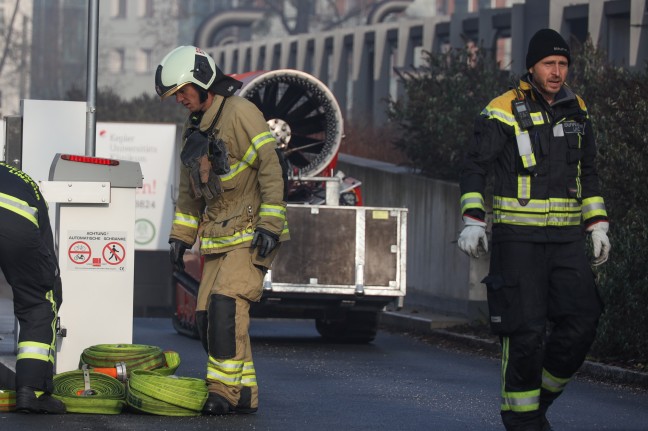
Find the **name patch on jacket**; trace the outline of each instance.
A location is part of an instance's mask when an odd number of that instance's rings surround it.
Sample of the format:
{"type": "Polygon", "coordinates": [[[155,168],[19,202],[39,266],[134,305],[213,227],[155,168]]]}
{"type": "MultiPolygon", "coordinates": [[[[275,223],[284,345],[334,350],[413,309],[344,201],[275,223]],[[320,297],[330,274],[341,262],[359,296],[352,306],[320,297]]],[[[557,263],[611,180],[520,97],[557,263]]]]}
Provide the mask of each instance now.
{"type": "Polygon", "coordinates": [[[563,130],[565,134],[583,134],[584,132],[585,125],[586,124],[572,121],[570,122],[566,122],[562,123],[563,127],[563,130]]]}

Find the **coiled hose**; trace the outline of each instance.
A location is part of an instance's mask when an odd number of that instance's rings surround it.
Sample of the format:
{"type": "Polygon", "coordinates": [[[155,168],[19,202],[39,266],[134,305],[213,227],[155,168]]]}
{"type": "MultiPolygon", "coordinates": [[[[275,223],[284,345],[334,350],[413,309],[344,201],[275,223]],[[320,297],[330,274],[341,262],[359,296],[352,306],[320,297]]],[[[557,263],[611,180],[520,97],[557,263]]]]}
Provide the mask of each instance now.
{"type": "Polygon", "coordinates": [[[135,370],[154,370],[160,374],[165,375],[170,375],[174,374],[180,364],[180,358],[178,353],[171,351],[163,352],[159,347],[153,346],[134,344],[102,344],[88,347],[82,352],[80,360],[80,368],[85,364],[94,368],[103,368],[114,367],[117,362],[125,362],[128,375],[135,370]]]}
{"type": "Polygon", "coordinates": [[[0,412],[10,412],[15,410],[16,406],[16,392],[12,390],[0,390],[0,412]]]}
{"type": "Polygon", "coordinates": [[[152,414],[171,416],[199,416],[208,396],[208,391],[204,380],[194,378],[159,375],[157,371],[135,370],[130,375],[127,387],[127,404],[135,410],[152,414]]]}
{"type": "Polygon", "coordinates": [[[68,412],[76,413],[119,414],[122,410],[126,403],[126,391],[123,383],[113,377],[90,370],[74,370],[55,375],[53,379],[54,387],[53,396],[65,404],[68,412]]]}

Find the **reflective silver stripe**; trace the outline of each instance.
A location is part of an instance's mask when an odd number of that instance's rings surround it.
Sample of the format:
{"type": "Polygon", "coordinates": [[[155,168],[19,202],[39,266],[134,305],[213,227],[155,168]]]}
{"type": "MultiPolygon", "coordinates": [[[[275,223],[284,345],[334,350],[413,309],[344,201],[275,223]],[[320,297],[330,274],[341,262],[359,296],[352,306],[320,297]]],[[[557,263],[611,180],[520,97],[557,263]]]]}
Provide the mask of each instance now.
{"type": "Polygon", "coordinates": [[[498,210],[494,210],[493,215],[493,222],[498,223],[518,225],[547,226],[570,226],[579,225],[581,222],[581,216],[568,214],[562,215],[553,215],[514,213],[498,210]]]}
{"type": "Polygon", "coordinates": [[[281,206],[273,205],[261,204],[259,216],[263,216],[277,217],[285,220],[286,216],[286,211],[285,207],[281,206]]]}
{"type": "Polygon", "coordinates": [[[517,122],[512,114],[500,109],[495,108],[491,108],[489,104],[481,113],[482,116],[486,116],[490,118],[494,118],[510,126],[516,126],[517,122]]]}
{"type": "Polygon", "coordinates": [[[20,342],[18,346],[17,360],[26,359],[32,359],[41,360],[47,362],[50,360],[50,354],[51,350],[49,346],[43,343],[31,342],[20,342]]]}
{"type": "Polygon", "coordinates": [[[230,166],[230,171],[228,174],[220,175],[220,179],[224,182],[232,180],[237,175],[253,164],[258,155],[257,150],[267,143],[270,142],[276,142],[274,138],[270,132],[264,132],[252,138],[250,147],[248,148],[241,161],[235,164],[230,166]]]}
{"type": "Polygon", "coordinates": [[[254,234],[253,232],[239,232],[234,235],[225,237],[201,237],[201,250],[205,250],[223,248],[228,247],[234,245],[241,244],[248,241],[252,241],[254,234]]]}
{"type": "Polygon", "coordinates": [[[568,378],[559,378],[552,375],[547,371],[543,368],[542,377],[542,387],[547,390],[554,393],[562,392],[567,384],[571,380],[568,378]]]}
{"type": "Polygon", "coordinates": [[[607,217],[606,208],[602,197],[591,197],[583,200],[582,210],[583,218],[587,219],[591,218],[595,216],[602,216],[607,217]]]}
{"type": "MultiPolygon", "coordinates": [[[[531,193],[531,180],[530,175],[518,175],[518,199],[530,199],[531,193]]],[[[518,204],[519,204],[519,201],[515,200],[518,204]]]]}
{"type": "Polygon", "coordinates": [[[580,205],[576,199],[554,198],[543,200],[532,199],[528,201],[527,205],[521,205],[518,199],[495,196],[494,198],[493,223],[499,223],[521,225],[544,226],[566,226],[579,225],[582,219],[580,205]]]}
{"type": "Polygon", "coordinates": [[[581,212],[581,205],[576,199],[566,198],[550,198],[545,200],[541,199],[532,199],[525,205],[521,205],[516,198],[498,196],[494,196],[493,201],[495,208],[517,211],[538,213],[563,212],[581,212]]]}
{"type": "Polygon", "coordinates": [[[536,125],[541,125],[545,123],[544,118],[542,114],[542,112],[531,112],[530,115],[535,126],[536,125]]]}
{"type": "Polygon", "coordinates": [[[243,365],[241,361],[234,361],[230,360],[222,361],[217,360],[209,356],[209,366],[211,366],[225,370],[229,370],[238,371],[243,369],[243,365]]]}
{"type": "Polygon", "coordinates": [[[475,208],[480,210],[485,211],[484,205],[484,201],[483,196],[479,193],[472,192],[470,193],[466,193],[460,197],[460,202],[462,215],[469,209],[475,208]]]}
{"type": "Polygon", "coordinates": [[[0,193],[0,207],[4,208],[15,213],[24,217],[30,221],[38,227],[39,227],[37,216],[39,211],[35,208],[30,206],[24,201],[3,193],[0,193]]]}
{"type": "Polygon", "coordinates": [[[199,218],[186,214],[176,212],[174,216],[173,224],[185,226],[192,228],[197,228],[199,224],[199,218]]]}
{"type": "Polygon", "coordinates": [[[217,370],[212,370],[214,369],[209,368],[207,372],[207,380],[213,380],[218,381],[230,386],[235,386],[241,384],[242,377],[240,373],[230,376],[217,370]]]}
{"type": "Polygon", "coordinates": [[[533,411],[539,409],[540,390],[517,393],[504,393],[502,396],[502,410],[509,410],[519,412],[533,411]]]}
{"type": "Polygon", "coordinates": [[[217,360],[210,356],[207,366],[207,380],[215,380],[231,386],[240,384],[242,378],[243,362],[231,360],[221,361],[217,360]]]}

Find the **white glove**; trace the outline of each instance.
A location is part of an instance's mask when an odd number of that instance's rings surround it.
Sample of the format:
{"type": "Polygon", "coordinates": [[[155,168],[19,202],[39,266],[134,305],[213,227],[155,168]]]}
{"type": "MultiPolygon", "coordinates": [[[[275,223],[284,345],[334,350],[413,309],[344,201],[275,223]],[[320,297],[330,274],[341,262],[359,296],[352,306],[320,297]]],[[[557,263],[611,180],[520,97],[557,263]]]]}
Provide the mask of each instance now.
{"type": "Polygon", "coordinates": [[[611,247],[607,234],[609,227],[609,222],[598,222],[587,228],[587,232],[591,232],[591,237],[593,249],[593,256],[594,258],[591,263],[594,267],[602,264],[608,260],[609,254],[611,247]]]}
{"type": "Polygon", "coordinates": [[[464,217],[465,228],[461,232],[458,239],[458,245],[460,249],[468,255],[474,258],[478,258],[482,255],[488,253],[488,241],[485,230],[486,226],[486,222],[479,221],[468,217],[464,217]]]}

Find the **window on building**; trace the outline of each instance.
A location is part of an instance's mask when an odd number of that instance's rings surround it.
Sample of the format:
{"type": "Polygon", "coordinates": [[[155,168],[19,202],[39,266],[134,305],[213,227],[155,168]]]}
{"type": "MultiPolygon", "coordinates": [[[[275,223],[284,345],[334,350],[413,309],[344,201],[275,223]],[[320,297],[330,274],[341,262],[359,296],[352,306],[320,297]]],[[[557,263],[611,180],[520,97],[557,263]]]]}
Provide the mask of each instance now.
{"type": "Polygon", "coordinates": [[[152,17],[153,15],[153,10],[154,6],[153,4],[153,0],[138,0],[138,4],[137,5],[138,9],[137,14],[138,17],[152,17]]]}
{"type": "Polygon", "coordinates": [[[138,73],[149,73],[152,69],[151,63],[152,53],[152,49],[140,49],[136,52],[135,63],[135,71],[138,73]]]}
{"type": "Polygon", "coordinates": [[[126,16],[126,0],[111,0],[110,9],[110,17],[113,18],[125,18],[126,16]]]}
{"type": "Polygon", "coordinates": [[[171,16],[174,18],[187,18],[189,15],[189,6],[190,6],[186,0],[173,0],[171,3],[171,16]]]}
{"type": "Polygon", "coordinates": [[[122,73],[124,70],[125,54],[123,49],[119,48],[115,48],[109,52],[108,61],[108,68],[111,73],[122,73]]]}

